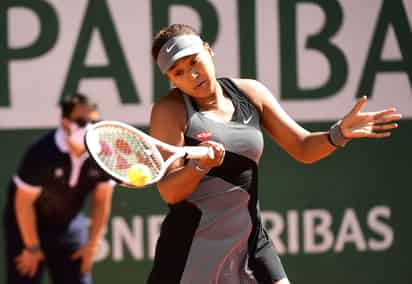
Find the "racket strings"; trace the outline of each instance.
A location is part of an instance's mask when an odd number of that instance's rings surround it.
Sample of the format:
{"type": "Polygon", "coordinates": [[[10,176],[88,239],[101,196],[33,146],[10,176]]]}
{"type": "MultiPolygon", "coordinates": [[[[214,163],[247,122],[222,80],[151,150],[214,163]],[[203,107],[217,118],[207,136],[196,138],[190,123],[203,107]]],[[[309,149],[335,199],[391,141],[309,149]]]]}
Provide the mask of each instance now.
{"type": "Polygon", "coordinates": [[[99,156],[105,165],[117,174],[124,177],[127,177],[128,170],[135,164],[143,164],[149,168],[151,172],[151,179],[154,179],[158,175],[163,162],[150,143],[147,143],[144,138],[130,131],[130,130],[115,126],[113,126],[108,128],[106,127],[99,132],[99,140],[102,149],[99,156]]]}
{"type": "Polygon", "coordinates": [[[139,137],[141,139],[135,139],[138,143],[138,147],[140,151],[137,152],[138,158],[142,163],[151,168],[155,171],[157,177],[158,173],[159,174],[162,162],[158,160],[155,154],[154,156],[154,152],[151,146],[149,145],[143,140],[139,137]]]}

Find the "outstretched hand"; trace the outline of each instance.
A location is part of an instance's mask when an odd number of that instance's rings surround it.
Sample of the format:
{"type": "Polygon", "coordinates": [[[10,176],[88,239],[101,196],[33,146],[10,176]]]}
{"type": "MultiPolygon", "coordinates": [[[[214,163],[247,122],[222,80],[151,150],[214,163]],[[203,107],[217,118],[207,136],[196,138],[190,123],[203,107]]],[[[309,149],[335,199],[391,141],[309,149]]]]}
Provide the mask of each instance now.
{"type": "Polygon", "coordinates": [[[391,134],[390,130],[398,127],[397,121],[401,120],[402,114],[396,113],[397,109],[393,108],[388,109],[375,112],[361,112],[362,107],[364,106],[367,100],[366,96],[359,99],[351,111],[343,118],[340,126],[343,136],[348,139],[357,138],[382,138],[389,137],[391,134]]]}

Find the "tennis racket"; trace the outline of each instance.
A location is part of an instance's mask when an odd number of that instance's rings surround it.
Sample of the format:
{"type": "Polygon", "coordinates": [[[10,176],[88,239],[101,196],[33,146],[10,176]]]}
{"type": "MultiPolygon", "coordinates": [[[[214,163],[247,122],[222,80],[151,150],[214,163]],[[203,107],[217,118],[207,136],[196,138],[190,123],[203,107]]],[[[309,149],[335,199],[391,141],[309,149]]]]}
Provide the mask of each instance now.
{"type": "Polygon", "coordinates": [[[85,136],[85,145],[90,155],[96,162],[98,166],[115,180],[125,186],[133,188],[141,188],[150,186],[158,182],[165,174],[169,166],[179,158],[197,159],[207,156],[213,158],[213,151],[208,147],[199,146],[183,147],[172,146],[148,135],[142,131],[122,122],[114,121],[101,121],[88,127],[85,136]],[[158,149],[171,153],[171,156],[165,161],[158,149]]]}

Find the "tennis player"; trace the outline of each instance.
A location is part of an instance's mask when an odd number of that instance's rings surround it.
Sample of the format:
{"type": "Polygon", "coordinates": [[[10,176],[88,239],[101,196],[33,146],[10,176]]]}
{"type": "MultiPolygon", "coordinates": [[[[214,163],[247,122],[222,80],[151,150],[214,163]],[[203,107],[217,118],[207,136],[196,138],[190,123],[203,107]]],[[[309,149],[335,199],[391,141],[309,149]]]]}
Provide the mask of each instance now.
{"type": "Polygon", "coordinates": [[[97,166],[89,157],[85,150],[83,139],[86,124],[93,119],[92,114],[96,115],[94,107],[86,97],[78,93],[65,98],[61,104],[62,115],[60,127],[49,132],[29,147],[15,175],[10,182],[7,202],[5,207],[4,224],[7,280],[7,284],[33,284],[41,283],[42,275],[46,264],[53,284],[91,284],[91,272],[93,258],[97,250],[110,212],[113,183],[97,166]],[[88,224],[86,216],[81,212],[87,196],[92,196],[91,211],[90,234],[88,234],[88,224]]]}
{"type": "Polygon", "coordinates": [[[360,112],[366,101],[365,97],[359,99],[351,111],[327,131],[319,132],[310,132],[299,125],[285,112],[268,89],[261,83],[252,79],[216,78],[212,47],[203,41],[191,26],[175,24],[163,29],[155,36],[152,47],[152,55],[161,71],[175,87],[154,105],[152,112],[150,130],[153,137],[177,146],[209,145],[215,152],[214,158],[208,157],[188,162],[182,159],[176,162],[170,169],[167,176],[157,185],[162,198],[170,206],[170,211],[163,223],[155,254],[154,265],[148,280],[149,284],[176,283],[187,284],[234,283],[289,283],[287,276],[271,240],[262,225],[258,197],[258,165],[263,149],[262,129],[266,130],[270,137],[297,161],[304,163],[313,163],[326,157],[355,138],[382,138],[390,136],[390,130],[397,127],[397,122],[401,117],[393,108],[376,112],[360,112]]]}

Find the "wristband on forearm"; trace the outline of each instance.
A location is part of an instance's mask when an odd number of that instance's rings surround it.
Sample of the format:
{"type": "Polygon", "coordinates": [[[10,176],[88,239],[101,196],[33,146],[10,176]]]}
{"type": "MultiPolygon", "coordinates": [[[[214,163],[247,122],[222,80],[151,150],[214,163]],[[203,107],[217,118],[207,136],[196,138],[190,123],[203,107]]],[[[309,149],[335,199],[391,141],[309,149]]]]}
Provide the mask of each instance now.
{"type": "Polygon", "coordinates": [[[341,125],[341,120],[339,120],[339,121],[332,125],[330,128],[328,135],[328,139],[331,144],[336,147],[344,147],[350,140],[351,139],[346,139],[343,135],[340,125],[341,125]]]}
{"type": "Polygon", "coordinates": [[[41,251],[41,249],[40,245],[32,245],[30,246],[26,246],[25,249],[27,252],[35,254],[33,253],[37,253],[41,251]]]}

